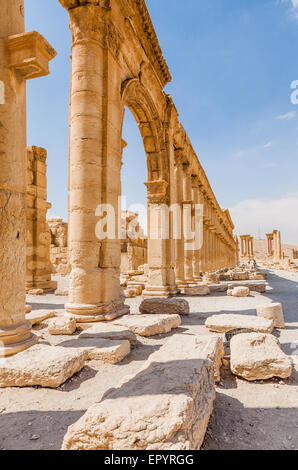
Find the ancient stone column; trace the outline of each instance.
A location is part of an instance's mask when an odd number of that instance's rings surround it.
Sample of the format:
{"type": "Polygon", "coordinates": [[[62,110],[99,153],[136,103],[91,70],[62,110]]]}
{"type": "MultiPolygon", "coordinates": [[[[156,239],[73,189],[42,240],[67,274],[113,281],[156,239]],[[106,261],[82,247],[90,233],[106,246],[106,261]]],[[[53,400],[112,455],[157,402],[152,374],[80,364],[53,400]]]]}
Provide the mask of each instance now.
{"type": "Polygon", "coordinates": [[[168,183],[164,181],[154,181],[145,183],[147,187],[148,211],[148,261],[149,269],[148,282],[143,293],[143,298],[158,297],[166,297],[176,295],[178,291],[172,267],[172,255],[170,234],[168,195],[168,183]]]}
{"type": "Polygon", "coordinates": [[[198,232],[200,236],[199,245],[194,248],[193,255],[193,277],[195,282],[200,283],[201,281],[201,256],[202,246],[200,246],[203,243],[203,210],[199,209],[199,206],[202,205],[201,197],[200,192],[200,184],[198,179],[196,176],[192,178],[192,183],[193,199],[195,206],[198,206],[196,211],[201,210],[200,220],[195,220],[196,227],[195,228],[198,232]],[[199,227],[196,225],[199,224],[199,227]]]}
{"type": "Polygon", "coordinates": [[[85,1],[79,6],[70,0],[59,0],[69,12],[72,37],[71,91],[69,189],[69,255],[71,268],[69,296],[69,301],[66,307],[67,312],[76,314],[81,321],[87,321],[90,316],[92,321],[109,320],[128,312],[120,291],[120,274],[121,244],[118,232],[119,209],[118,201],[121,191],[122,119],[123,113],[120,94],[121,84],[121,68],[119,62],[119,52],[121,44],[121,36],[111,21],[108,9],[97,2],[85,1]],[[108,224],[102,222],[106,219],[108,224]]]}
{"type": "Polygon", "coordinates": [[[46,166],[47,153],[45,149],[33,146],[27,148],[27,250],[26,273],[26,291],[34,288],[41,289],[45,291],[54,291],[57,287],[57,282],[51,281],[51,263],[50,259],[51,237],[50,229],[47,223],[47,211],[51,208],[51,204],[47,202],[47,179],[46,175],[47,165],[46,166]]]}
{"type": "MultiPolygon", "coordinates": [[[[192,182],[190,170],[188,165],[184,165],[183,184],[183,194],[184,216],[188,215],[188,223],[193,232],[194,224],[193,214],[194,205],[192,189],[192,182]]],[[[193,275],[193,249],[190,249],[191,241],[184,239],[185,243],[184,248],[185,248],[184,257],[184,264],[185,280],[189,286],[195,284],[195,282],[193,275]]],[[[183,225],[186,227],[186,224],[183,225]]]]}
{"type": "Polygon", "coordinates": [[[274,240],[274,262],[279,262],[282,258],[282,252],[281,239],[281,235],[280,231],[276,230],[273,232],[274,240]]]}
{"type": "Polygon", "coordinates": [[[182,162],[179,151],[175,151],[175,161],[174,178],[174,182],[176,193],[176,198],[177,209],[180,208],[180,213],[175,214],[175,230],[177,235],[175,241],[175,267],[176,283],[178,288],[182,290],[188,285],[185,280],[184,261],[184,244],[183,221],[183,186],[181,182],[183,181],[183,169],[182,162]]]}
{"type": "Polygon", "coordinates": [[[49,73],[48,64],[56,53],[43,37],[36,32],[30,33],[25,33],[24,17],[24,0],[1,0],[0,33],[0,78],[3,95],[0,101],[0,154],[1,158],[0,179],[0,268],[1,275],[0,284],[0,355],[8,356],[24,350],[34,344],[38,340],[32,335],[30,322],[25,320],[25,284],[26,262],[26,79],[44,76],[49,73]]]}

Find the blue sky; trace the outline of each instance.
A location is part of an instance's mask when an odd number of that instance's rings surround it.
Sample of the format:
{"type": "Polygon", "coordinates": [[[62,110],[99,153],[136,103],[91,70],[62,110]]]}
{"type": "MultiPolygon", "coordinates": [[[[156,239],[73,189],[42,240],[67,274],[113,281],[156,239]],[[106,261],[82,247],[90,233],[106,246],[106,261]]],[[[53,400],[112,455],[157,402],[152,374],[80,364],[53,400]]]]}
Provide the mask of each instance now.
{"type": "MultiPolygon", "coordinates": [[[[230,208],[238,233],[248,232],[257,235],[260,226],[262,234],[275,228],[281,229],[285,242],[298,244],[298,190],[297,186],[298,166],[298,106],[291,103],[291,82],[298,79],[297,45],[298,41],[298,0],[183,0],[146,0],[149,10],[173,78],[165,90],[172,95],[182,122],[190,137],[221,206],[230,208]]],[[[26,30],[39,30],[58,51],[58,57],[51,63],[51,76],[28,82],[28,145],[44,146],[48,151],[48,200],[54,204],[51,214],[67,217],[67,190],[68,128],[70,33],[68,27],[68,16],[57,0],[25,0],[26,30]]],[[[123,137],[129,143],[124,155],[123,190],[128,203],[145,203],[146,162],[143,148],[136,124],[128,112],[125,122],[123,137]]]]}

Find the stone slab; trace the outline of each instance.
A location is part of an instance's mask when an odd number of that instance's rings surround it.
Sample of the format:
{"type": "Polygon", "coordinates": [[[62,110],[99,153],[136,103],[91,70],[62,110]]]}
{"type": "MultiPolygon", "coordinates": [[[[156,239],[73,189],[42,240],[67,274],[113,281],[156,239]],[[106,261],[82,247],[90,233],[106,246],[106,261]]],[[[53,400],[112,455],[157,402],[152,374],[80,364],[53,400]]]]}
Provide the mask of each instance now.
{"type": "Polygon", "coordinates": [[[219,314],[217,315],[213,315],[206,320],[205,326],[212,331],[220,333],[224,333],[233,330],[244,328],[263,333],[272,333],[274,326],[273,321],[255,316],[235,314],[219,314]]]}
{"type": "Polygon", "coordinates": [[[94,338],[116,340],[127,340],[132,344],[130,345],[136,346],[137,342],[137,339],[134,333],[129,329],[115,324],[107,323],[97,323],[91,327],[81,333],[79,337],[83,339],[90,338],[94,338]]]}
{"type": "Polygon", "coordinates": [[[183,290],[184,295],[189,296],[206,296],[211,294],[210,290],[208,286],[195,286],[193,287],[185,287],[183,290]]]}
{"type": "Polygon", "coordinates": [[[32,326],[34,326],[36,324],[42,323],[44,321],[51,318],[53,318],[58,314],[54,311],[45,310],[41,311],[33,311],[30,313],[26,315],[26,320],[28,320],[30,321],[32,326]]]}
{"type": "Polygon", "coordinates": [[[292,362],[291,357],[284,354],[280,348],[279,341],[273,335],[257,333],[247,333],[238,335],[233,337],[230,344],[231,352],[231,370],[233,374],[241,377],[249,381],[262,380],[266,380],[275,377],[279,377],[284,379],[290,377],[292,373],[292,362]]]}
{"type": "Polygon", "coordinates": [[[117,388],[107,393],[101,402],[90,407],[82,418],[76,423],[69,427],[62,446],[63,450],[197,450],[201,447],[212,411],[215,394],[213,365],[204,352],[204,346],[201,342],[197,343],[195,336],[181,335],[175,335],[158,351],[151,355],[139,371],[133,375],[124,379],[117,388]]]}
{"type": "Polygon", "coordinates": [[[185,299],[177,298],[164,299],[162,298],[153,298],[149,299],[145,299],[141,304],[139,309],[142,314],[158,314],[171,315],[169,314],[178,315],[188,315],[190,311],[189,304],[185,299]]]}
{"type": "Polygon", "coordinates": [[[181,317],[178,315],[147,315],[144,314],[140,315],[129,315],[115,321],[114,324],[122,326],[128,328],[136,334],[145,337],[152,336],[169,333],[173,329],[178,328],[181,324],[181,317]]]}
{"type": "Polygon", "coordinates": [[[122,361],[131,351],[130,342],[126,340],[122,341],[119,340],[117,341],[95,338],[79,338],[75,339],[61,343],[60,342],[60,346],[66,348],[74,348],[79,350],[85,353],[85,360],[99,360],[105,363],[116,364],[122,361]]]}
{"type": "Polygon", "coordinates": [[[83,351],[75,349],[68,349],[56,346],[51,346],[39,344],[16,355],[1,361],[0,366],[0,388],[7,387],[26,387],[39,386],[53,388],[57,388],[84,367],[85,363],[85,355],[83,351]]]}
{"type": "Polygon", "coordinates": [[[214,284],[209,285],[210,291],[213,292],[225,292],[228,290],[230,290],[240,286],[246,287],[255,292],[264,293],[266,292],[266,282],[264,281],[233,281],[229,282],[225,282],[214,284]]]}
{"type": "Polygon", "coordinates": [[[49,333],[52,335],[71,335],[75,333],[76,329],[76,319],[69,316],[62,316],[51,319],[48,323],[49,333]]]}

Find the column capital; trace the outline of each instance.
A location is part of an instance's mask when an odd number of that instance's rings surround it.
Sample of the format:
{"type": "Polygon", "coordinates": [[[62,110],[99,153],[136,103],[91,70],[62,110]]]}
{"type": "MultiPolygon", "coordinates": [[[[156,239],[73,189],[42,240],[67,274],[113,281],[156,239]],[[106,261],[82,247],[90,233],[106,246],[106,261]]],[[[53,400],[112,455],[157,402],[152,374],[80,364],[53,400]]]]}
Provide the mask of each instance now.
{"type": "Polygon", "coordinates": [[[163,180],[160,180],[156,181],[151,181],[144,183],[147,188],[148,193],[147,197],[150,204],[166,204],[168,201],[168,186],[169,186],[167,182],[163,180]]]}
{"type": "Polygon", "coordinates": [[[72,40],[73,44],[83,41],[93,41],[99,43],[102,47],[110,50],[117,59],[119,56],[121,46],[124,39],[122,35],[110,18],[110,1],[89,0],[59,0],[62,6],[68,10],[70,19],[70,28],[72,36],[72,40]]]}

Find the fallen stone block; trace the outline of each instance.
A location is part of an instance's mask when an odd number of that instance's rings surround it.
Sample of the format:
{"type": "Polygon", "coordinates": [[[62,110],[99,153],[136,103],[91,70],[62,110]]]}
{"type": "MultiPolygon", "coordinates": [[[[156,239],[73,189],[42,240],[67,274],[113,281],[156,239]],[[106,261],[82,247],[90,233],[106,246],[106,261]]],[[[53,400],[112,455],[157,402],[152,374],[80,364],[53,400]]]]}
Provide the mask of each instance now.
{"type": "Polygon", "coordinates": [[[201,345],[202,349],[204,353],[204,357],[210,359],[213,364],[214,370],[214,382],[220,382],[220,371],[225,352],[224,351],[224,346],[223,339],[217,336],[209,335],[197,335],[196,338],[196,344],[201,345]]]}
{"type": "Polygon", "coordinates": [[[168,315],[172,314],[177,315],[188,315],[190,311],[189,304],[185,299],[175,298],[168,299],[156,298],[150,299],[145,299],[141,304],[139,309],[142,314],[161,314],[168,315]]]}
{"type": "Polygon", "coordinates": [[[245,287],[242,287],[238,286],[240,287],[236,287],[233,289],[228,289],[227,294],[228,296],[237,297],[246,297],[250,296],[250,292],[249,288],[245,287]]]}
{"type": "Polygon", "coordinates": [[[136,347],[137,341],[136,335],[129,329],[115,324],[107,323],[99,323],[94,325],[81,333],[79,337],[83,339],[92,338],[104,339],[117,340],[128,340],[131,344],[136,347]]]}
{"type": "Polygon", "coordinates": [[[237,329],[244,328],[263,333],[272,333],[274,326],[273,321],[255,316],[234,314],[221,314],[217,315],[213,315],[206,320],[205,326],[212,331],[222,333],[237,329]]]}
{"type": "Polygon", "coordinates": [[[257,315],[260,317],[269,319],[273,320],[275,328],[281,328],[281,329],[285,328],[285,324],[283,311],[281,303],[272,303],[267,305],[259,306],[257,308],[257,315]]]}
{"type": "Polygon", "coordinates": [[[26,387],[39,386],[53,388],[57,388],[84,367],[85,361],[85,352],[74,349],[68,349],[56,346],[54,347],[40,344],[35,346],[5,360],[0,362],[0,387],[26,387]]]}
{"type": "Polygon", "coordinates": [[[244,282],[240,281],[235,281],[231,282],[227,282],[227,289],[233,289],[240,286],[243,287],[247,287],[251,291],[262,293],[266,293],[266,282],[264,281],[248,281],[244,282]]]}
{"type": "Polygon", "coordinates": [[[72,335],[76,330],[76,320],[70,316],[66,317],[57,317],[53,319],[48,322],[49,332],[52,335],[72,335]]]}
{"type": "Polygon", "coordinates": [[[32,326],[34,326],[36,324],[42,323],[44,321],[51,318],[55,317],[58,314],[54,311],[44,310],[42,311],[34,311],[26,315],[26,320],[28,320],[30,321],[32,326]]]}
{"type": "Polygon", "coordinates": [[[112,364],[116,364],[122,361],[131,351],[130,342],[126,340],[124,341],[115,341],[103,339],[93,338],[80,338],[61,343],[59,346],[66,348],[74,348],[79,350],[85,353],[85,360],[99,360],[105,363],[112,364]]]}
{"type": "Polygon", "coordinates": [[[57,288],[55,292],[55,296],[63,296],[68,297],[69,293],[69,290],[65,288],[57,288]]]}
{"type": "Polygon", "coordinates": [[[173,329],[178,328],[181,324],[181,319],[179,315],[147,315],[143,314],[141,315],[129,315],[115,321],[114,324],[126,327],[132,331],[137,335],[146,337],[169,333],[173,329]]]}
{"type": "Polygon", "coordinates": [[[201,447],[212,411],[215,393],[213,376],[214,372],[212,363],[206,356],[204,345],[195,336],[181,335],[175,335],[158,351],[152,354],[140,370],[132,376],[125,378],[116,389],[112,389],[106,394],[101,402],[90,407],[82,418],[76,423],[69,427],[62,446],[65,450],[197,450],[201,447]]]}
{"type": "Polygon", "coordinates": [[[186,296],[203,296],[210,295],[210,290],[208,286],[197,286],[193,287],[189,287],[185,288],[184,289],[183,291],[186,296]]]}
{"type": "Polygon", "coordinates": [[[44,293],[43,289],[32,289],[28,290],[28,295],[39,296],[39,295],[43,295],[44,293]]]}
{"type": "Polygon", "coordinates": [[[233,337],[230,344],[231,350],[231,369],[232,373],[249,381],[260,380],[266,380],[274,377],[287,378],[291,376],[292,372],[292,362],[291,357],[284,354],[280,348],[278,340],[273,335],[256,333],[249,333],[247,334],[241,334],[233,337]]]}

